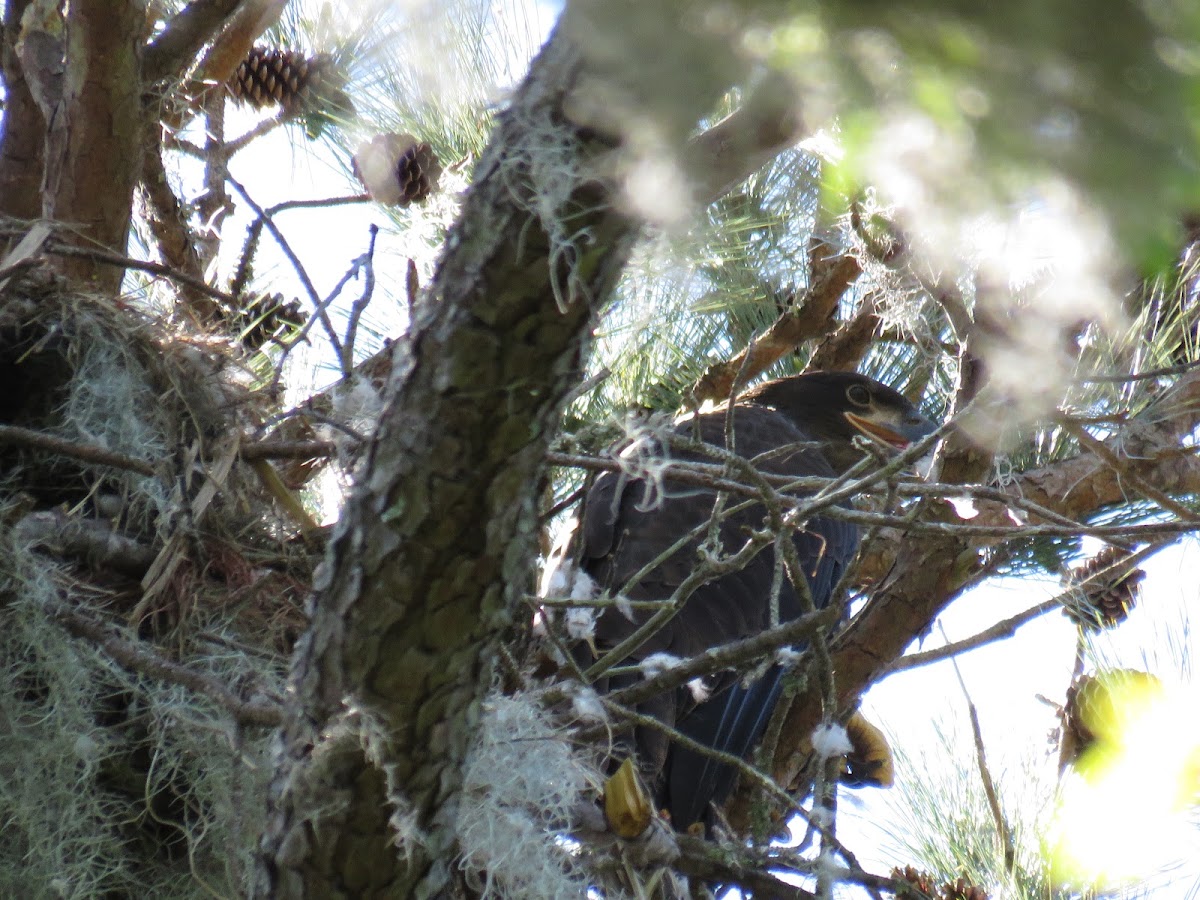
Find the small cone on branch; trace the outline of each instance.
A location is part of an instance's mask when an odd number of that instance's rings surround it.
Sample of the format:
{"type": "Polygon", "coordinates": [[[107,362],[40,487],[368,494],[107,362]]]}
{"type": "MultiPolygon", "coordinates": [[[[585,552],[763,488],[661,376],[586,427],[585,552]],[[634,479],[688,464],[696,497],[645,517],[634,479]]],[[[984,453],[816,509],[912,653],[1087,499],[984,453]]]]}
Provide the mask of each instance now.
{"type": "Polygon", "coordinates": [[[908,882],[915,890],[907,891],[902,887],[895,891],[896,898],[914,898],[922,895],[937,900],[989,900],[988,895],[984,889],[972,884],[964,877],[937,885],[935,876],[920,871],[911,866],[907,866],[902,869],[898,867],[894,868],[891,874],[892,879],[908,882]]]}
{"type": "MultiPolygon", "coordinates": [[[[930,897],[935,896],[934,877],[911,866],[907,866],[902,869],[898,867],[894,868],[891,873],[892,879],[908,882],[918,891],[930,897]]],[[[916,896],[915,892],[909,892],[901,888],[895,892],[897,897],[907,897],[916,896]]]]}
{"type": "Polygon", "coordinates": [[[259,46],[251,49],[229,82],[229,90],[234,99],[258,109],[277,105],[288,111],[294,110],[309,99],[329,73],[333,59],[327,54],[306,55],[302,52],[259,46]]]}
{"type": "Polygon", "coordinates": [[[386,133],[377,135],[360,145],[354,155],[354,171],[374,201],[387,205],[406,206],[411,203],[423,201],[436,190],[442,173],[442,166],[429,143],[419,141],[410,134],[386,133]]]}
{"type": "Polygon", "coordinates": [[[256,351],[269,341],[282,333],[303,326],[305,319],[301,305],[297,300],[286,300],[281,293],[265,293],[250,298],[242,308],[233,312],[229,320],[239,342],[249,350],[256,351]]]}
{"type": "Polygon", "coordinates": [[[941,892],[945,900],[988,900],[988,895],[982,888],[972,884],[963,877],[960,877],[953,882],[947,882],[942,887],[941,892]]]}
{"type": "Polygon", "coordinates": [[[1129,669],[1114,669],[1090,675],[1082,675],[1068,688],[1065,704],[1061,710],[1062,730],[1060,750],[1060,772],[1070,765],[1086,777],[1104,760],[1086,756],[1095,747],[1102,756],[1107,756],[1119,751],[1131,723],[1146,707],[1149,702],[1163,693],[1163,684],[1157,677],[1145,672],[1129,669]]]}
{"type": "Polygon", "coordinates": [[[1064,614],[1081,626],[1093,630],[1115,626],[1125,620],[1137,601],[1145,572],[1139,568],[1121,567],[1120,562],[1125,552],[1115,547],[1107,547],[1086,563],[1071,571],[1070,584],[1078,586],[1076,603],[1064,606],[1064,614]],[[1096,577],[1098,573],[1111,568],[1112,572],[1096,577]]]}

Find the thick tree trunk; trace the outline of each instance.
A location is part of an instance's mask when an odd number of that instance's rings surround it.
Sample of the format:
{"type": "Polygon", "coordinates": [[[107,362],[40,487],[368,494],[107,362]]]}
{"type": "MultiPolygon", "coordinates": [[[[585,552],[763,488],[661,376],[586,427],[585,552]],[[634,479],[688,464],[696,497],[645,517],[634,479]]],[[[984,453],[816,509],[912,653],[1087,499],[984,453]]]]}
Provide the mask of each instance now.
{"type": "MultiPolygon", "coordinates": [[[[140,56],[145,18],[143,6],[133,0],[73,0],[66,13],[65,60],[62,99],[50,117],[47,139],[42,215],[78,228],[76,243],[124,254],[131,220],[132,200],[140,155],[142,122],[140,56]]],[[[108,294],[118,290],[123,273],[118,267],[102,266],[87,258],[65,258],[63,271],[108,294]]]]}
{"type": "Polygon", "coordinates": [[[499,644],[511,635],[522,592],[529,588],[536,533],[535,487],[564,396],[581,371],[589,324],[623,264],[635,224],[610,209],[607,190],[592,174],[593,161],[605,148],[563,116],[563,98],[581,69],[577,51],[560,36],[544,50],[493,139],[427,299],[414,323],[410,358],[399,360],[394,392],[374,441],[364,482],[344,511],[311,630],[298,656],[294,675],[300,698],[319,727],[335,719],[346,696],[364,700],[384,730],[377,759],[389,774],[407,842],[400,852],[374,856],[370,877],[350,877],[363,863],[353,842],[336,839],[350,821],[377,821],[376,845],[390,844],[381,780],[350,770],[342,785],[355,791],[338,813],[312,821],[315,788],[335,777],[309,748],[315,737],[306,721],[288,727],[267,856],[272,895],[295,897],[339,896],[338,886],[357,881],[366,896],[432,896],[447,889],[454,853],[453,804],[480,700],[493,678],[499,644]],[[554,208],[544,205],[554,186],[543,182],[547,162],[571,181],[554,208]],[[570,150],[544,162],[545,137],[570,150]],[[566,228],[565,238],[550,238],[548,228],[566,228]]]}
{"type": "MultiPolygon", "coordinates": [[[[259,890],[275,897],[436,896],[451,889],[455,860],[454,803],[481,699],[494,681],[501,644],[512,637],[524,610],[522,595],[531,588],[537,537],[536,488],[566,395],[580,378],[593,321],[620,272],[639,224],[613,207],[611,154],[617,139],[578,114],[589,108],[576,89],[594,77],[561,24],[500,121],[428,295],[412,325],[411,340],[394,359],[392,390],[359,488],[344,511],[312,624],[294,662],[294,686],[307,715],[285,727],[259,890]],[[379,739],[371,749],[390,786],[360,766],[338,769],[346,754],[329,752],[319,733],[337,718],[347,697],[356,697],[378,719],[379,739]],[[363,847],[385,848],[398,838],[401,851],[371,853],[368,873],[363,847]],[[353,826],[363,821],[379,824],[369,836],[353,826]],[[390,825],[379,813],[386,801],[394,807],[390,825]]],[[[684,156],[702,195],[724,190],[795,139],[796,118],[751,105],[749,131],[725,125],[692,143],[684,156]]],[[[682,117],[693,122],[713,105],[725,84],[696,75],[682,117]]],[[[705,68],[698,55],[691,63],[697,73],[705,68]]]]}
{"type": "Polygon", "coordinates": [[[45,123],[26,81],[16,48],[21,16],[29,5],[29,0],[8,0],[4,22],[3,69],[6,106],[0,124],[0,214],[23,219],[37,218],[41,210],[41,186],[43,162],[45,123]]]}

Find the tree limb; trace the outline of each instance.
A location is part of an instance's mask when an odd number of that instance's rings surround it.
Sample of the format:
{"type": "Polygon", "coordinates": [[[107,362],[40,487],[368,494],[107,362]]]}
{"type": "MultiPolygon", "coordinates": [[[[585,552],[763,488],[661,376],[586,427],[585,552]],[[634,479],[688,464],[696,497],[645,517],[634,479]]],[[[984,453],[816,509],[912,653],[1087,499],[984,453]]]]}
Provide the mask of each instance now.
{"type": "Polygon", "coordinates": [[[101,569],[109,569],[138,579],[149,569],[158,553],[157,549],[127,536],[116,533],[107,522],[70,516],[58,510],[44,510],[28,514],[13,526],[13,535],[27,546],[50,552],[59,557],[78,560],[101,569]]]}
{"type": "MultiPolygon", "coordinates": [[[[498,645],[514,633],[536,544],[537,508],[528,485],[538,483],[565,399],[581,369],[594,318],[621,270],[639,225],[612,204],[614,185],[600,175],[618,137],[575,115],[589,64],[571,38],[571,7],[500,118],[424,303],[418,304],[406,353],[388,352],[395,370],[361,490],[352,496],[333,541],[327,581],[319,590],[313,627],[298,648],[292,682],[306,715],[287,722],[265,846],[262,890],[277,896],[314,896],[339,879],[340,867],[353,863],[340,852],[315,854],[314,847],[335,847],[347,818],[379,808],[382,796],[353,787],[350,810],[313,822],[293,800],[323,775],[312,754],[322,725],[338,714],[344,697],[353,695],[386,723],[386,739],[376,749],[425,840],[395,856],[389,888],[390,897],[446,890],[456,834],[443,809],[456,793],[462,759],[471,740],[470,719],[502,658],[498,645]]],[[[698,121],[727,86],[688,63],[689,117],[698,121]]]]}
{"type": "Polygon", "coordinates": [[[191,63],[198,52],[224,25],[242,0],[194,0],[168,21],[162,31],[145,49],[143,59],[143,76],[148,85],[165,79],[179,77],[191,63]]]}
{"type": "Polygon", "coordinates": [[[748,383],[804,341],[828,332],[839,301],[846,290],[862,273],[860,262],[851,255],[826,256],[814,266],[816,270],[810,287],[791,309],[781,315],[763,335],[732,359],[712,366],[692,389],[692,396],[697,405],[708,399],[718,403],[728,398],[735,389],[735,378],[740,386],[748,383]]]}
{"type": "Polygon", "coordinates": [[[276,702],[265,700],[243,700],[225,685],[211,677],[163,657],[146,645],[125,639],[117,635],[113,629],[57,602],[46,603],[46,611],[71,633],[93,642],[121,666],[153,678],[183,686],[210,699],[227,711],[241,724],[259,727],[277,727],[283,719],[283,707],[276,702]]]}
{"type": "Polygon", "coordinates": [[[0,424],[0,445],[9,444],[29,447],[94,464],[110,466],[134,472],[154,478],[158,473],[152,465],[142,460],[98,446],[78,443],[24,427],[0,424]]]}

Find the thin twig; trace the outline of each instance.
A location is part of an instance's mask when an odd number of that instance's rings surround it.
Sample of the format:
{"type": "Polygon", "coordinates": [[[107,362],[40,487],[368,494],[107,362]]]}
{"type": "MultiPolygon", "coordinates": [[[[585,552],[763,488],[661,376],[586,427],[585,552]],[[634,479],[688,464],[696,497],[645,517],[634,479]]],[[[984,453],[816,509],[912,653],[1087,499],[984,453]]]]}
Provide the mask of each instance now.
{"type": "MultiPolygon", "coordinates": [[[[329,323],[327,310],[340,295],[346,284],[357,275],[360,268],[370,266],[378,226],[372,225],[369,251],[352,261],[351,266],[334,287],[328,296],[318,302],[316,311],[289,340],[280,343],[283,351],[275,365],[275,372],[269,392],[276,392],[283,377],[284,364],[293,349],[306,339],[313,322],[319,318],[323,323],[329,323]]],[[[335,340],[334,349],[342,363],[343,377],[347,380],[353,373],[353,366],[346,363],[347,349],[335,340]]],[[[364,291],[364,296],[369,303],[374,287],[373,269],[370,268],[368,281],[364,291]]],[[[357,319],[352,319],[347,336],[353,342],[357,326],[357,319]]],[[[262,219],[266,222],[270,225],[270,219],[262,219]]],[[[327,328],[333,327],[327,324],[327,328]]]]}
{"type": "MultiPolygon", "coordinates": [[[[977,525],[970,522],[937,522],[838,506],[833,501],[864,493],[881,477],[882,469],[829,495],[821,494],[803,498],[782,495],[783,505],[795,507],[794,517],[800,519],[817,514],[869,526],[899,527],[915,533],[933,533],[1002,540],[1044,536],[1066,537],[1088,535],[1114,541],[1129,539],[1148,542],[1152,537],[1197,530],[1200,526],[1196,521],[1149,522],[1142,524],[1089,526],[1055,513],[1016,495],[977,485],[907,482],[898,483],[897,492],[905,496],[960,497],[968,496],[997,501],[1016,509],[1027,509],[1054,521],[1045,524],[977,525]]],[[[748,485],[708,474],[722,468],[689,461],[673,461],[663,480],[713,488],[761,499],[758,491],[748,485]]],[[[620,472],[622,465],[610,459],[555,452],[548,454],[550,464],[620,472]]],[[[791,478],[793,487],[803,488],[840,483],[841,479],[791,478]]],[[[763,474],[767,483],[778,484],[787,477],[763,474]]]]}
{"type": "MultiPolygon", "coordinates": [[[[587,682],[592,682],[633,653],[670,621],[696,589],[716,577],[740,570],[772,540],[770,535],[761,533],[751,536],[737,552],[722,560],[708,559],[704,565],[697,566],[675,589],[662,608],[631,634],[612,648],[585,672],[587,682]]],[[[635,583],[695,538],[690,532],[645,566],[630,581],[635,583]]]]}
{"type": "Polygon", "coordinates": [[[296,108],[285,108],[276,115],[258,122],[244,133],[226,143],[225,150],[227,156],[231,158],[255,140],[292,121],[296,115],[296,108]]]}
{"type": "Polygon", "coordinates": [[[267,217],[273,217],[282,212],[297,209],[304,209],[325,208],[374,202],[372,197],[367,193],[322,198],[302,199],[283,201],[270,207],[266,211],[267,217]]]}
{"type": "Polygon", "coordinates": [[[994,641],[1014,636],[1018,628],[1046,614],[1062,607],[1061,595],[1036,605],[989,627],[970,637],[929,650],[906,655],[895,660],[880,672],[877,681],[894,674],[955,657],[960,654],[986,645],[994,641]]]}
{"type": "Polygon", "coordinates": [[[607,696],[614,701],[629,705],[634,705],[652,697],[667,693],[695,678],[724,669],[735,669],[784,647],[802,640],[810,640],[819,630],[833,625],[837,621],[836,610],[828,608],[806,614],[747,638],[714,647],[660,673],[631,686],[610,692],[607,696]]]}
{"type": "Polygon", "coordinates": [[[231,305],[236,302],[232,296],[201,281],[191,277],[169,266],[120,255],[104,250],[70,246],[56,241],[48,242],[43,251],[55,255],[87,258],[103,264],[141,271],[164,277],[202,293],[214,299],[221,300],[231,305]]]}
{"type": "Polygon", "coordinates": [[[207,675],[165,658],[145,644],[120,637],[114,629],[58,602],[49,602],[45,604],[47,613],[72,633],[93,642],[118,664],[126,668],[149,676],[183,686],[214,701],[244,725],[272,728],[282,724],[284,711],[281,704],[264,699],[243,700],[224,684],[207,675]]]}
{"type": "Polygon", "coordinates": [[[271,214],[253,200],[244,186],[229,174],[226,179],[238,192],[259,218],[263,220],[265,227],[269,230],[292,265],[314,307],[313,315],[319,319],[325,329],[331,345],[339,357],[342,351],[340,339],[328,315],[326,307],[330,301],[322,301],[306,269],[280,230],[271,218],[271,214]]]}
{"type": "Polygon", "coordinates": [[[635,600],[604,597],[588,600],[578,600],[568,597],[548,597],[528,595],[522,598],[535,609],[542,607],[553,609],[604,609],[611,608],[641,610],[658,610],[668,601],[660,600],[635,600]]]}
{"type": "MultiPolygon", "coordinates": [[[[994,822],[998,838],[1002,844],[1005,871],[1011,875],[1015,867],[1015,846],[1012,834],[1002,810],[997,791],[986,760],[986,754],[977,709],[971,698],[956,659],[950,658],[967,704],[974,740],[977,762],[983,787],[994,822]]],[[[949,642],[946,632],[939,622],[939,628],[945,640],[949,642]]]]}
{"type": "Polygon", "coordinates": [[[1123,557],[1112,565],[1096,571],[1083,580],[1072,585],[1066,590],[1049,599],[989,627],[970,637],[929,650],[902,656],[882,670],[877,680],[904,671],[944,660],[983,646],[996,640],[1014,636],[1017,629],[1047,613],[1067,606],[1078,593],[1087,591],[1089,587],[1102,585],[1115,571],[1124,571],[1142,562],[1175,540],[1156,540],[1140,550],[1123,557]]]}
{"type": "Polygon", "coordinates": [[[52,436],[43,432],[16,426],[0,424],[0,444],[9,444],[29,447],[90,463],[109,466],[126,470],[150,477],[158,474],[153,466],[145,461],[93,445],[83,444],[52,436]]]}
{"type": "Polygon", "coordinates": [[[354,260],[352,267],[354,275],[361,269],[364,276],[364,284],[362,294],[351,306],[341,358],[343,377],[349,378],[353,372],[354,364],[353,353],[359,322],[363,313],[373,298],[375,286],[375,277],[373,261],[379,227],[372,223],[369,227],[369,241],[367,250],[354,260]]]}

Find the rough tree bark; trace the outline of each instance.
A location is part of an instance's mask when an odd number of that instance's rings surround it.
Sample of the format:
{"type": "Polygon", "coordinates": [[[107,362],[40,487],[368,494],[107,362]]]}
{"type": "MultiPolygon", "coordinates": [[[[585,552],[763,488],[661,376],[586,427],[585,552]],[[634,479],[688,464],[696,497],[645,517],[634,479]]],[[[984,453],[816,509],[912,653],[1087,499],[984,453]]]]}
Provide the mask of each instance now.
{"type": "Polygon", "coordinates": [[[6,105],[0,124],[0,213],[22,219],[37,218],[41,209],[41,180],[45,125],[26,80],[16,49],[16,44],[21,18],[29,4],[29,0],[11,0],[6,5],[4,24],[3,69],[6,105]]]}
{"type": "MultiPolygon", "coordinates": [[[[345,509],[318,592],[313,624],[294,660],[293,683],[304,713],[285,726],[260,879],[261,892],[284,897],[431,897],[452,890],[454,800],[479,703],[494,679],[501,643],[512,636],[523,593],[531,586],[536,539],[536,489],[565,396],[580,379],[593,319],[620,272],[639,223],[616,208],[607,171],[617,140],[577,111],[590,107],[577,88],[595,75],[570,39],[570,23],[560,25],[501,118],[407,343],[395,361],[391,392],[359,487],[345,509]],[[340,715],[346,697],[353,697],[376,717],[381,735],[372,748],[374,770],[351,741],[320,735],[340,715]],[[393,844],[396,825],[405,840],[399,853],[393,844]],[[382,812],[389,801],[395,805],[392,825],[382,812]]],[[[693,169],[700,193],[723,191],[794,140],[799,122],[786,113],[749,104],[740,121],[718,126],[689,145],[683,157],[693,169]]],[[[694,122],[712,106],[725,84],[711,78],[704,90],[693,90],[681,116],[694,122]]]]}
{"type": "MultiPolygon", "coordinates": [[[[74,242],[124,254],[131,221],[132,199],[137,176],[142,120],[140,62],[145,16],[142,6],[133,0],[81,0],[68,6],[64,39],[65,59],[61,102],[49,117],[42,215],[79,228],[74,242]]],[[[91,283],[99,292],[116,293],[124,273],[118,267],[102,266],[87,258],[65,258],[61,264],[66,274],[91,283]]]]}

